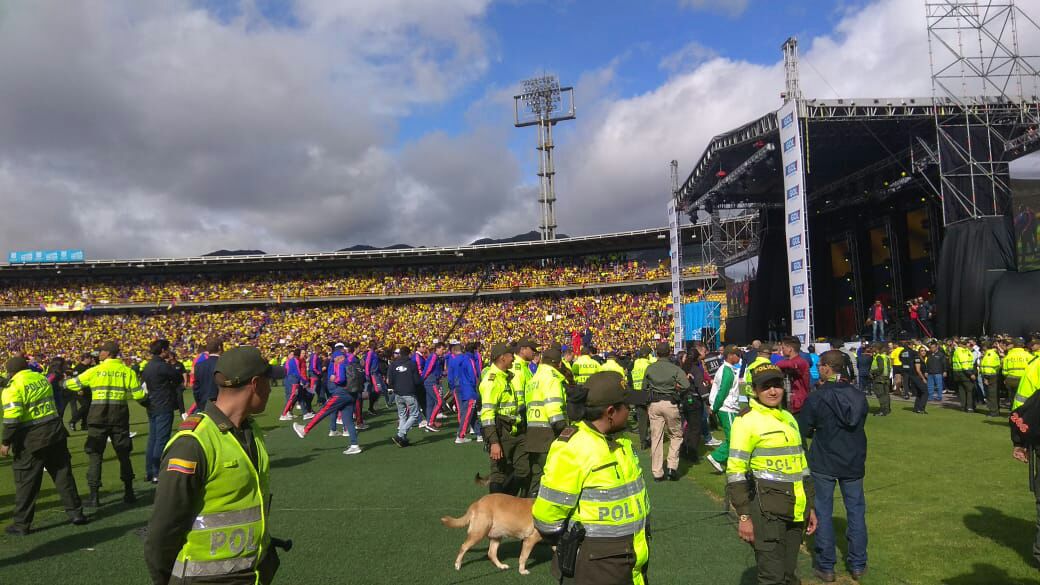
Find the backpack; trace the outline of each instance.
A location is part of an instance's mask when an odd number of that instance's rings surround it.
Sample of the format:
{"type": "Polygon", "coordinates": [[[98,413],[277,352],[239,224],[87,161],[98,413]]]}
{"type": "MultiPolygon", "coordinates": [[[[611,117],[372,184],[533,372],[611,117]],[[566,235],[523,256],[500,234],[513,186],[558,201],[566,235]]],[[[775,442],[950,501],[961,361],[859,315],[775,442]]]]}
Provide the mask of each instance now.
{"type": "Polygon", "coordinates": [[[353,393],[360,393],[363,389],[365,378],[365,372],[358,359],[347,361],[346,368],[346,374],[345,387],[348,392],[353,393]]]}

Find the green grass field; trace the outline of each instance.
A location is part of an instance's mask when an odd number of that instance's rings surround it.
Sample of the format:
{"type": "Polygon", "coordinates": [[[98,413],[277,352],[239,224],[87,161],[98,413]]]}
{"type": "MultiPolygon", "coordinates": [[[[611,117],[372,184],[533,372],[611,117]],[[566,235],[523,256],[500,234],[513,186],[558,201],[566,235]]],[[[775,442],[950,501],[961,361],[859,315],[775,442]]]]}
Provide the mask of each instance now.
{"type": "MultiPolygon", "coordinates": [[[[280,394],[276,389],[268,413],[262,417],[272,461],[273,510],[271,525],[274,536],[294,539],[295,549],[282,555],[278,583],[434,584],[463,583],[549,583],[548,547],[537,546],[528,578],[515,572],[520,543],[504,544],[499,556],[512,568],[501,573],[485,558],[486,544],[471,550],[460,572],[451,565],[465,532],[441,526],[440,516],[461,514],[483,491],[471,482],[475,472],[486,473],[486,456],[479,444],[454,445],[451,432],[433,435],[412,431],[413,447],[402,450],[388,441],[396,426],[396,414],[386,411],[368,421],[373,429],[361,433],[362,455],[345,457],[346,438],[329,438],[324,423],[306,440],[299,440],[286,425],[276,420],[280,394]]],[[[929,416],[913,415],[897,400],[893,417],[868,420],[869,454],[867,483],[870,571],[863,584],[1021,585],[1038,582],[1031,555],[1035,509],[1026,484],[1026,466],[1011,459],[1007,428],[992,419],[931,407],[929,416]]],[[[87,527],[68,526],[49,479],[45,479],[33,535],[19,539],[0,534],[0,584],[69,583],[113,585],[147,583],[139,531],[146,525],[152,502],[152,486],[138,482],[139,503],[130,507],[121,503],[117,464],[110,452],[105,465],[104,503],[87,527]]],[[[736,536],[732,521],[720,512],[724,480],[705,464],[688,469],[680,482],[648,483],[652,505],[651,582],[658,584],[754,584],[753,553],[736,536]]],[[[8,523],[14,493],[9,459],[0,463],[0,523],[8,523]]],[[[143,478],[146,423],[142,409],[135,407],[135,470],[143,478]]],[[[76,476],[82,494],[86,489],[82,431],[71,436],[76,476]]],[[[805,583],[815,583],[805,554],[800,571],[805,583]]],[[[836,519],[841,547],[843,519],[836,519]]],[[[648,453],[641,456],[649,479],[648,453]]]]}

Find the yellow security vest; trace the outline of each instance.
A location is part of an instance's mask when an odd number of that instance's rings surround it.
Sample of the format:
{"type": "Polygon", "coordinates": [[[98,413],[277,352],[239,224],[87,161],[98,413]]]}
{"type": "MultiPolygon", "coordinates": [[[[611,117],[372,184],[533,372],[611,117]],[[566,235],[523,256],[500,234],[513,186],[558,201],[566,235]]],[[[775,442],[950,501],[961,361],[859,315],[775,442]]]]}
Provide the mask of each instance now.
{"type": "Polygon", "coordinates": [[[634,361],[632,372],[632,381],[633,389],[637,391],[642,391],[646,370],[652,362],[647,358],[639,358],[634,361]]]}
{"type": "Polygon", "coordinates": [[[645,528],[650,506],[639,461],[628,438],[609,439],[583,420],[564,431],[550,447],[539,492],[531,510],[536,528],[543,533],[556,533],[564,530],[566,521],[581,522],[585,529],[587,539],[632,537],[635,560],[632,577],[633,585],[643,585],[642,569],[649,559],[645,528]]]}
{"type": "Polygon", "coordinates": [[[980,361],[980,373],[984,376],[994,376],[999,373],[1001,366],[1001,360],[999,354],[996,349],[991,349],[987,349],[980,361]]]}
{"type": "Polygon", "coordinates": [[[877,377],[886,379],[890,376],[892,369],[891,359],[889,355],[884,353],[880,353],[875,355],[872,361],[870,371],[877,377]]]}
{"type": "Polygon", "coordinates": [[[90,409],[88,413],[88,424],[129,425],[129,400],[139,401],[145,399],[145,393],[140,383],[138,375],[117,358],[110,358],[74,377],[64,380],[64,388],[77,393],[87,387],[91,393],[90,409]]]}
{"type": "Polygon", "coordinates": [[[503,417],[511,421],[511,433],[515,435],[518,429],[516,422],[517,410],[517,400],[513,389],[509,381],[509,376],[495,365],[491,364],[484,371],[478,388],[481,401],[481,408],[479,416],[482,425],[494,428],[497,417],[503,417]]]}
{"type": "Polygon", "coordinates": [[[623,379],[627,380],[627,371],[614,359],[608,359],[605,363],[600,366],[600,371],[610,371],[615,372],[621,375],[623,379]]]}
{"type": "Polygon", "coordinates": [[[529,366],[529,362],[516,355],[512,364],[511,369],[513,375],[510,381],[515,396],[518,404],[524,402],[524,395],[527,387],[533,376],[529,366]]]}
{"type": "Polygon", "coordinates": [[[1033,356],[1023,348],[1019,347],[1014,347],[1005,355],[1002,366],[1005,377],[1010,378],[1021,378],[1027,365],[1033,356]]]}
{"type": "Polygon", "coordinates": [[[966,348],[958,346],[953,352],[951,363],[951,369],[954,371],[969,371],[974,369],[974,357],[972,351],[966,348]]]}
{"type": "Polygon", "coordinates": [[[1012,411],[1026,402],[1040,387],[1040,358],[1034,357],[1028,364],[1020,378],[1016,392],[1012,405],[1012,411]]]}
{"type": "Polygon", "coordinates": [[[529,385],[525,397],[527,408],[527,427],[550,427],[554,424],[565,420],[564,407],[566,398],[565,391],[565,376],[553,367],[545,364],[540,364],[529,385]]]}
{"type": "MultiPolygon", "coordinates": [[[[167,447],[180,437],[190,437],[197,441],[205,454],[207,473],[203,504],[176,559],[171,575],[183,578],[214,577],[257,568],[269,548],[270,538],[266,523],[270,505],[268,476],[269,460],[264,443],[262,430],[255,422],[250,420],[257,448],[258,468],[254,465],[234,434],[222,431],[207,415],[201,413],[192,416],[201,419],[193,430],[182,430],[172,438],[167,447]]],[[[194,463],[170,458],[169,465],[185,465],[194,463]]]]}
{"type": "Polygon", "coordinates": [[[572,366],[572,370],[575,384],[584,384],[590,376],[601,370],[601,365],[590,356],[585,353],[576,359],[572,366]]]}
{"type": "Polygon", "coordinates": [[[44,375],[26,369],[15,373],[7,386],[3,388],[2,394],[3,412],[3,424],[12,427],[30,427],[58,418],[57,409],[54,399],[52,385],[44,375]]]}
{"type": "Polygon", "coordinates": [[[758,497],[771,490],[793,495],[793,510],[766,510],[772,513],[786,515],[789,511],[794,521],[801,522],[807,520],[809,508],[803,481],[810,475],[797,422],[792,414],[780,408],[768,408],[753,398],[750,402],[750,411],[734,420],[732,427],[730,449],[726,472],[728,485],[753,479],[758,497]]]}

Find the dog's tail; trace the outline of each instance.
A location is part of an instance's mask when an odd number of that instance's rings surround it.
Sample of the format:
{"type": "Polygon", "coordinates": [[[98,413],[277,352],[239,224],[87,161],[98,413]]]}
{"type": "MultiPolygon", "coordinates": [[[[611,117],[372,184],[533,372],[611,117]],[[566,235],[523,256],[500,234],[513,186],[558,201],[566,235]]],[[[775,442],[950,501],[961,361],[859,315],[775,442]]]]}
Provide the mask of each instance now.
{"type": "Polygon", "coordinates": [[[489,477],[491,476],[486,477],[482,477],[478,472],[475,477],[474,483],[481,486],[485,486],[485,487],[489,485],[489,477]]]}
{"type": "Polygon", "coordinates": [[[449,516],[444,516],[439,520],[446,526],[452,528],[461,528],[468,527],[472,514],[472,510],[473,506],[471,505],[470,507],[462,517],[456,518],[449,516]]]}

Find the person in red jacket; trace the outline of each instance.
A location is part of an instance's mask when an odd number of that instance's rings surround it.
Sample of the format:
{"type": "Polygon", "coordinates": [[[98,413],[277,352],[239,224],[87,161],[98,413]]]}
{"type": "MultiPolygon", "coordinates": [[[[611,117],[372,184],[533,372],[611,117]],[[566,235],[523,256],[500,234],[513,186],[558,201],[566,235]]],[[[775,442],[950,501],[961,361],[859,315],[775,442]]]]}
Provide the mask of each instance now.
{"type": "Polygon", "coordinates": [[[791,390],[788,402],[788,410],[792,413],[798,413],[809,394],[810,386],[809,364],[800,355],[801,341],[795,336],[784,336],[781,341],[780,348],[784,359],[774,364],[781,369],[790,381],[791,390]]]}

